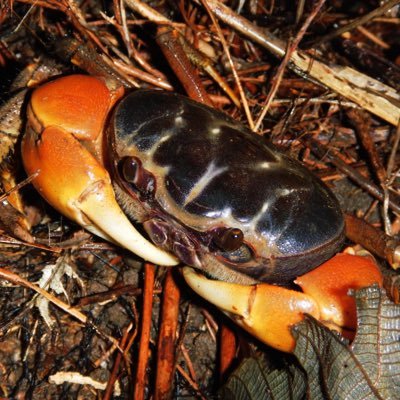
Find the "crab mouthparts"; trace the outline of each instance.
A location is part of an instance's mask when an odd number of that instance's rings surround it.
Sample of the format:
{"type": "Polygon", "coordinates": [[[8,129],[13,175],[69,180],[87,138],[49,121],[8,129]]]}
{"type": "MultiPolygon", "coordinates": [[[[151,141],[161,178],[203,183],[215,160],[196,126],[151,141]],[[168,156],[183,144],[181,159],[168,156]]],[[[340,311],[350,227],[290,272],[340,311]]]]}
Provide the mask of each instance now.
{"type": "Polygon", "coordinates": [[[144,259],[159,265],[172,266],[180,263],[174,256],[160,249],[152,244],[137,231],[125,215],[114,198],[114,195],[108,197],[108,186],[102,181],[98,181],[85,190],[76,202],[74,207],[82,213],[80,224],[93,233],[105,239],[115,243],[131,251],[135,254],[144,259]]]}

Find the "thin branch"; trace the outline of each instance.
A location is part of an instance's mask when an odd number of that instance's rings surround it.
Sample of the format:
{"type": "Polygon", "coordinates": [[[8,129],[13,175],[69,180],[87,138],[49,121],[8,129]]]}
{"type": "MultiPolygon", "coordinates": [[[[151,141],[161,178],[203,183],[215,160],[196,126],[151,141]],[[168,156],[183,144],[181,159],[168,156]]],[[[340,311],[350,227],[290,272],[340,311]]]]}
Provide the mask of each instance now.
{"type": "Polygon", "coordinates": [[[272,86],[270,92],[269,92],[261,113],[260,114],[254,127],[254,131],[258,131],[261,124],[266,114],[277,91],[287,65],[292,55],[296,50],[305,33],[312,21],[318,13],[325,2],[325,0],[320,0],[315,6],[313,10],[309,15],[301,28],[293,41],[286,52],[281,63],[279,67],[276,75],[273,80],[272,86]]]}
{"type": "Polygon", "coordinates": [[[316,46],[322,43],[330,40],[342,34],[360,26],[372,20],[373,19],[382,15],[390,9],[400,3],[400,0],[390,0],[381,6],[366,14],[337,29],[332,32],[325,35],[320,38],[312,43],[313,46],[316,46]]]}
{"type": "MultiPolygon", "coordinates": [[[[290,60],[289,67],[295,72],[304,77],[308,76],[335,91],[339,94],[356,103],[367,110],[392,124],[397,126],[400,120],[400,94],[392,88],[366,75],[360,73],[352,68],[334,65],[327,65],[311,57],[304,52],[298,51],[294,51],[290,60]]],[[[258,43],[280,58],[284,56],[286,47],[285,43],[266,30],[255,25],[237,14],[217,0],[208,0],[208,4],[217,17],[228,25],[237,30],[250,39],[258,43]]]]}

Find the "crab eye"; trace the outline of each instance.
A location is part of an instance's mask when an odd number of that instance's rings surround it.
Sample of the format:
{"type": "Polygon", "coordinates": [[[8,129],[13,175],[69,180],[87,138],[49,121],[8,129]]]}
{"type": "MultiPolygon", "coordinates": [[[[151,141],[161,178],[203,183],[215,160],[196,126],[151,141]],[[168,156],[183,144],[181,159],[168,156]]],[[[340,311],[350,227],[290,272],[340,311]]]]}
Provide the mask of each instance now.
{"type": "Polygon", "coordinates": [[[120,166],[121,164],[121,170],[123,178],[128,182],[132,183],[136,183],[138,175],[138,171],[139,167],[137,159],[134,157],[124,157],[121,161],[120,166]]]}
{"type": "Polygon", "coordinates": [[[130,184],[130,187],[140,192],[142,196],[145,196],[146,198],[153,197],[156,188],[156,184],[155,177],[148,171],[144,169],[141,162],[138,158],[130,156],[125,156],[119,163],[119,167],[120,175],[124,180],[130,184]]]}
{"type": "Polygon", "coordinates": [[[214,233],[213,240],[216,246],[222,250],[227,252],[231,252],[239,249],[243,242],[243,233],[240,229],[236,228],[229,228],[227,229],[220,230],[214,233]]]}

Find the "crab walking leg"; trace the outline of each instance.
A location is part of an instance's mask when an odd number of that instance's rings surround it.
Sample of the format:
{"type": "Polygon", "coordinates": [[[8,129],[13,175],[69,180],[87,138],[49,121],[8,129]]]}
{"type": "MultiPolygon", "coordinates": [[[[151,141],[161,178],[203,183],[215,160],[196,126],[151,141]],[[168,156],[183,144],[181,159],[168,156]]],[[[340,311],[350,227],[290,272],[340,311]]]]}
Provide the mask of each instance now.
{"type": "Polygon", "coordinates": [[[339,329],[356,329],[356,311],[354,299],[348,293],[350,289],[356,289],[374,284],[382,285],[382,276],[378,267],[370,257],[363,257],[339,254],[319,267],[295,280],[302,288],[304,293],[277,286],[262,283],[257,285],[249,286],[210,280],[188,267],[184,267],[184,278],[194,291],[221,309],[240,326],[265,343],[281,351],[292,352],[295,346],[295,342],[290,329],[303,319],[305,314],[309,314],[329,327],[339,329]]]}
{"type": "Polygon", "coordinates": [[[51,126],[44,129],[39,137],[33,132],[27,132],[22,143],[22,152],[25,169],[29,175],[39,172],[38,176],[33,180],[33,184],[43,197],[56,209],[88,230],[106,239],[121,245],[144,259],[159,265],[175,265],[179,262],[175,257],[158,248],[148,241],[134,228],[121,209],[115,199],[110,178],[107,172],[85,147],[71,134],[59,127],[51,126]]]}

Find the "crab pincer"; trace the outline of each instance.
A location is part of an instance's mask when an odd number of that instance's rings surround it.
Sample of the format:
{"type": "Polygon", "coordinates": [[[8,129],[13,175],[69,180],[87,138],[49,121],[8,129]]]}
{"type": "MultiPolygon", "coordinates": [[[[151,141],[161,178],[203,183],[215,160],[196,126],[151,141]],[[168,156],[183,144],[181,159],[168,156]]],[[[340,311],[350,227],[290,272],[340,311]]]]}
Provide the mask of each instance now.
{"type": "Polygon", "coordinates": [[[352,337],[357,326],[355,301],[350,291],[376,284],[382,287],[382,275],[379,268],[372,257],[358,256],[341,253],[335,256],[317,268],[297,278],[295,282],[303,291],[299,291],[265,283],[254,285],[240,285],[212,280],[207,278],[187,266],[184,270],[185,280],[194,291],[222,310],[239,325],[263,342],[281,351],[292,352],[295,346],[295,341],[291,331],[293,327],[304,319],[305,314],[311,315],[331,329],[337,330],[348,337],[352,337]]]}
{"type": "Polygon", "coordinates": [[[132,225],[116,201],[109,174],[102,164],[104,156],[103,141],[104,126],[110,110],[115,102],[122,94],[119,90],[113,91],[108,88],[105,82],[97,78],[81,75],[72,75],[55,80],[40,87],[33,92],[28,107],[28,118],[26,130],[22,143],[22,155],[25,169],[29,175],[38,172],[38,176],[34,179],[33,184],[42,196],[57,210],[86,229],[95,234],[130,250],[142,258],[160,265],[177,265],[176,258],[155,246],[144,238],[132,225]]]}

